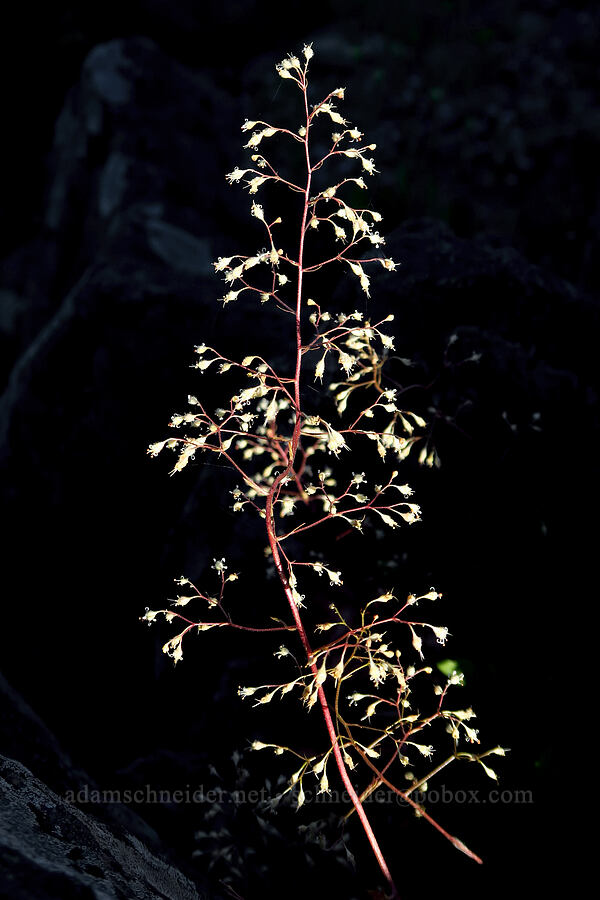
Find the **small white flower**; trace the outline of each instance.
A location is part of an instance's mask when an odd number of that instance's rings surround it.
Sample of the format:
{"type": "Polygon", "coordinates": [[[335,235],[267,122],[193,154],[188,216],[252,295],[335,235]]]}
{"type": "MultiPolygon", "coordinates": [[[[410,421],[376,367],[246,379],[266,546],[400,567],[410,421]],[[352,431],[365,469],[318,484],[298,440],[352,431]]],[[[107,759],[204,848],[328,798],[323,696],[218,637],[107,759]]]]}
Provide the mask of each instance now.
{"type": "MultiPolygon", "coordinates": [[[[227,303],[235,301],[240,293],[242,289],[235,291],[230,291],[220,299],[223,305],[227,305],[227,303]]],[[[196,364],[196,368],[206,368],[206,365],[196,364]]]]}
{"type": "Polygon", "coordinates": [[[320,784],[319,788],[318,793],[331,793],[327,776],[326,772],[325,772],[320,780],[320,784]]]}
{"type": "Polygon", "coordinates": [[[379,170],[376,170],[375,165],[373,159],[367,159],[364,155],[361,159],[362,165],[366,172],[370,175],[374,174],[379,170]]]}
{"type": "Polygon", "coordinates": [[[355,275],[359,276],[360,283],[363,290],[369,298],[370,295],[369,290],[369,286],[370,280],[364,271],[359,263],[355,263],[349,262],[350,267],[355,275]]]}
{"type": "Polygon", "coordinates": [[[446,641],[448,636],[448,628],[440,626],[431,626],[432,629],[437,638],[437,642],[443,645],[446,641]]]}
{"type": "Polygon", "coordinates": [[[225,280],[228,284],[238,279],[242,276],[244,269],[244,265],[243,263],[228,271],[225,276],[225,280]]]}
{"type": "Polygon", "coordinates": [[[338,457],[340,450],[347,449],[347,444],[342,434],[329,427],[328,431],[329,433],[327,444],[328,449],[338,457]]]}
{"type": "Polygon", "coordinates": [[[255,687],[239,687],[237,692],[239,696],[243,698],[251,696],[259,689],[255,687]]]}
{"type": "Polygon", "coordinates": [[[424,745],[417,743],[409,742],[417,749],[418,749],[421,754],[426,757],[431,757],[433,750],[433,746],[429,745],[424,745]]]}
{"type": "Polygon", "coordinates": [[[354,705],[360,700],[368,698],[369,695],[366,695],[356,692],[346,697],[349,701],[350,705],[354,705]]]}
{"type": "Polygon", "coordinates": [[[159,442],[154,443],[149,446],[147,451],[152,457],[156,457],[161,451],[164,447],[167,442],[168,441],[164,440],[159,442]]]}
{"type": "Polygon", "coordinates": [[[266,176],[256,176],[249,180],[247,184],[250,193],[252,194],[256,193],[259,187],[267,180],[266,176]]]}
{"type": "Polygon", "coordinates": [[[296,499],[292,497],[285,497],[280,501],[281,505],[280,510],[280,516],[285,517],[292,514],[294,510],[296,499]]]}
{"type": "Polygon", "coordinates": [[[241,170],[238,166],[234,170],[226,175],[226,179],[231,183],[237,182],[250,170],[246,169],[241,170]]]}
{"type": "MultiPolygon", "coordinates": [[[[216,272],[224,271],[230,264],[233,258],[233,257],[226,258],[218,257],[218,261],[213,263],[216,272]]],[[[205,348],[205,345],[199,345],[204,348],[205,348]]],[[[195,352],[200,352],[197,348],[195,352]]]]}
{"type": "Polygon", "coordinates": [[[369,674],[371,679],[376,685],[384,681],[388,673],[385,666],[376,662],[371,657],[369,665],[369,674]]]}
{"type": "Polygon", "coordinates": [[[410,627],[412,634],[412,644],[414,648],[421,657],[423,657],[422,650],[422,639],[416,633],[412,627],[410,627]]]}
{"type": "Polygon", "coordinates": [[[148,610],[145,611],[145,615],[141,619],[142,621],[151,622],[155,621],[157,615],[159,611],[148,610]]]}

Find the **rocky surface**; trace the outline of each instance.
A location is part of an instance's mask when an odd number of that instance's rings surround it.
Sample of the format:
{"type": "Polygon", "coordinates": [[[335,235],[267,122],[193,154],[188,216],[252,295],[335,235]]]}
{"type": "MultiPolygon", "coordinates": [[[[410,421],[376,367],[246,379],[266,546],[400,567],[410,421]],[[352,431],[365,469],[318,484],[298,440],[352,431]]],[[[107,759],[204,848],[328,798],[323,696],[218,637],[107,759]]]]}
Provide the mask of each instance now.
{"type": "Polygon", "coordinates": [[[197,900],[199,894],[191,881],[175,868],[151,852],[137,836],[123,832],[116,834],[106,826],[57,795],[18,762],[0,756],[0,896],[9,900],[64,900],[73,898],[157,900],[162,897],[171,900],[197,900]]]}
{"type": "MultiPolygon", "coordinates": [[[[50,791],[62,798],[69,793],[74,796],[81,792],[100,791],[99,785],[83,770],[76,767],[56,737],[16,690],[6,680],[0,672],[0,711],[1,733],[0,747],[7,763],[11,760],[27,768],[30,778],[36,778],[50,791]]],[[[129,808],[121,803],[113,803],[106,805],[98,804],[95,808],[97,816],[110,826],[126,830],[155,851],[160,847],[160,841],[155,831],[129,808]]]]}
{"type": "MultiPolygon", "coordinates": [[[[65,900],[72,897],[109,898],[171,898],[175,900],[190,900],[208,896],[200,870],[195,871],[192,881],[177,866],[190,867],[183,856],[178,863],[176,848],[167,845],[154,829],[130,807],[119,800],[126,796],[124,784],[106,790],[84,771],[76,767],[55,736],[17,691],[0,674],[0,876],[0,897],[11,900],[65,900]]],[[[126,786],[132,794],[135,787],[144,793],[147,783],[133,786],[130,780],[126,786]]],[[[213,884],[209,896],[220,896],[213,884]]]]}
{"type": "MultiPolygon", "coordinates": [[[[149,288],[161,279],[150,276],[153,267],[167,266],[175,276],[193,285],[197,295],[202,295],[202,279],[208,275],[212,256],[217,184],[222,178],[214,148],[214,133],[233,134],[232,101],[203,76],[171,61],[148,39],[136,38],[127,41],[117,40],[96,47],[85,61],[78,84],[70,91],[56,124],[49,164],[51,175],[46,191],[44,219],[40,237],[19,248],[3,261],[1,271],[5,296],[3,325],[9,360],[29,346],[60,307],[69,289],[77,283],[92,262],[107,261],[118,266],[119,257],[130,260],[126,280],[135,280],[133,244],[137,244],[138,267],[150,266],[144,282],[149,288]]],[[[117,296],[118,285],[109,286],[117,296]]]]}

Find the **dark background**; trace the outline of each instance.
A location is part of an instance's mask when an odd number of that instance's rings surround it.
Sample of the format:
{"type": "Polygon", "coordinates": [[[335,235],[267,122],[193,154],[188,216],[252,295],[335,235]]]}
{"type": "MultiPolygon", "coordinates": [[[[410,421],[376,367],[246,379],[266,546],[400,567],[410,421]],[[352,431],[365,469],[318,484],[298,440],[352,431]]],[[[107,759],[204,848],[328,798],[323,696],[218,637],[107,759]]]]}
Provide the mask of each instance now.
{"type": "MultiPolygon", "coordinates": [[[[205,341],[242,355],[255,349],[246,335],[254,328],[263,347],[282,356],[282,323],[264,308],[217,305],[221,287],[209,263],[226,252],[253,252],[248,198],[222,177],[244,158],[239,123],[293,110],[293,92],[272,68],[285,54],[312,40],[315,92],[345,85],[344,113],[376,142],[379,176],[368,186],[400,273],[373,285],[372,313],[393,311],[397,349],[416,364],[396,376],[417,385],[410,397],[414,410],[431,420],[442,467],[432,472],[406,462],[406,476],[424,510],[424,524],[383,539],[349,540],[341,563],[367,572],[376,591],[390,583],[381,561],[392,557],[397,593],[437,586],[446,596],[435,612],[454,636],[443,654],[459,659],[467,675],[464,704],[476,706],[483,744],[510,746],[510,757],[497,763],[503,789],[532,791],[533,803],[447,807],[438,817],[486,859],[478,869],[405,811],[378,810],[384,845],[406,885],[405,896],[504,891],[520,896],[563,867],[564,769],[572,705],[581,688],[577,643],[592,585],[587,517],[592,516],[597,430],[596,370],[600,234],[598,65],[600,14],[595,2],[302,2],[140,2],[20,5],[2,29],[1,343],[4,390],[0,433],[5,514],[1,667],[6,678],[41,715],[79,765],[106,787],[207,785],[217,777],[233,780],[230,757],[256,737],[277,739],[273,721],[239,702],[235,689],[271,667],[273,646],[205,635],[175,671],[160,651],[163,633],[142,628],[137,618],[173,594],[172,577],[210,578],[212,557],[227,556],[244,575],[231,598],[238,615],[285,614],[271,583],[264,584],[261,538],[228,510],[232,477],[199,461],[171,480],[166,463],[145,458],[146,445],[163,437],[170,414],[204,388],[190,368],[193,344],[205,341]]],[[[236,889],[246,898],[316,890],[327,856],[291,885],[271,858],[272,886],[268,887],[257,863],[248,862],[236,889]]],[[[205,809],[140,810],[184,859],[192,853],[205,809]]],[[[247,809],[236,818],[236,844],[242,847],[256,828],[247,809]]],[[[448,784],[489,790],[484,775],[466,771],[448,784]]],[[[288,769],[252,754],[256,780],[288,769]]],[[[337,291],[363,305],[352,281],[344,277],[337,291]]],[[[359,890],[378,881],[367,865],[359,890]]],[[[295,708],[290,703],[280,717],[284,731],[295,708]]],[[[356,833],[352,852],[363,858],[362,838],[356,833]]],[[[201,878],[211,853],[194,862],[201,878]]],[[[344,603],[361,602],[346,586],[344,603]]]]}

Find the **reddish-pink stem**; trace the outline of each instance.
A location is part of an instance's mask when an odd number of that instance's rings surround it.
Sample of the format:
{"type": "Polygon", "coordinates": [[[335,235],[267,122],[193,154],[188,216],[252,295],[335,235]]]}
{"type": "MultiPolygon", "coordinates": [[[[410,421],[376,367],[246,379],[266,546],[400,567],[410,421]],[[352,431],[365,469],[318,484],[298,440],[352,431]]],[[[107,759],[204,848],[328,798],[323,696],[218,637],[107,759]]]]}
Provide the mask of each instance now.
{"type": "MultiPolygon", "coordinates": [[[[313,675],[317,677],[317,667],[312,658],[312,650],[280,556],[279,539],[276,533],[273,515],[273,507],[283,481],[294,473],[294,462],[299,443],[302,424],[300,385],[302,354],[301,323],[303,276],[305,270],[303,266],[304,243],[308,213],[312,173],[309,151],[309,134],[311,119],[308,104],[305,74],[300,85],[303,92],[306,117],[306,128],[304,142],[307,170],[306,186],[304,192],[304,204],[300,232],[298,258],[298,273],[295,324],[296,328],[296,361],[294,383],[295,409],[296,419],[292,438],[289,444],[287,466],[275,479],[268,493],[266,501],[266,526],[270,547],[275,565],[287,599],[313,675]]],[[[392,876],[360,799],[350,779],[340,748],[338,738],[325,693],[322,685],[318,687],[318,696],[323,716],[340,776],[358,816],[377,861],[390,889],[392,898],[397,898],[398,894],[392,876]]]]}

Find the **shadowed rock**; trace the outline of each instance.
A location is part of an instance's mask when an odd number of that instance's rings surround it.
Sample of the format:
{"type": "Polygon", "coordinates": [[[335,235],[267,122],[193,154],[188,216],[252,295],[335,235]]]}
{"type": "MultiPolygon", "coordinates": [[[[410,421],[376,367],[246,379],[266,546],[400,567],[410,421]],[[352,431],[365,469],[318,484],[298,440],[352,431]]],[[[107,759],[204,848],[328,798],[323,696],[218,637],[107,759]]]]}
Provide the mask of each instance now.
{"type": "Polygon", "coordinates": [[[40,781],[27,768],[15,761],[0,756],[0,895],[15,900],[65,900],[75,898],[158,900],[196,900],[198,894],[194,886],[183,874],[150,851],[135,835],[124,832],[118,834],[60,797],[40,781]]]}

